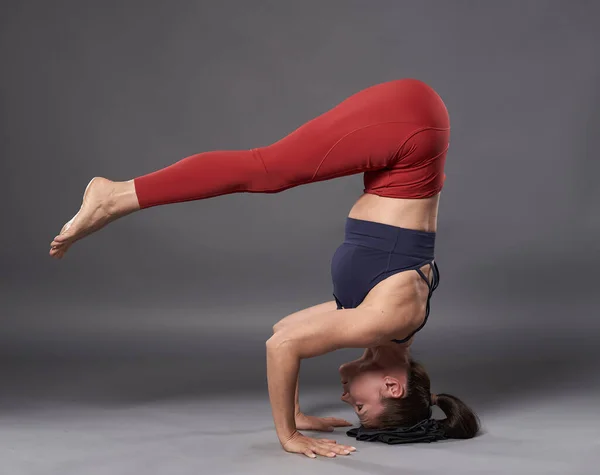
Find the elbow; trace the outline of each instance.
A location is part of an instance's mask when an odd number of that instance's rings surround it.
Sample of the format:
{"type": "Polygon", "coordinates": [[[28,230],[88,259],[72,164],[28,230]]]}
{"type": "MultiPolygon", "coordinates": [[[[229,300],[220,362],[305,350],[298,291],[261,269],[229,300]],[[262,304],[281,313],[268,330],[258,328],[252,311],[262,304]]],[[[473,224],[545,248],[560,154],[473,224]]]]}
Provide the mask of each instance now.
{"type": "Polygon", "coordinates": [[[281,330],[283,326],[281,321],[280,321],[273,325],[272,329],[273,335],[277,333],[281,330]]]}
{"type": "Polygon", "coordinates": [[[293,346],[293,340],[284,332],[280,330],[274,333],[266,342],[266,348],[268,353],[277,352],[282,350],[289,351],[293,346]]]}

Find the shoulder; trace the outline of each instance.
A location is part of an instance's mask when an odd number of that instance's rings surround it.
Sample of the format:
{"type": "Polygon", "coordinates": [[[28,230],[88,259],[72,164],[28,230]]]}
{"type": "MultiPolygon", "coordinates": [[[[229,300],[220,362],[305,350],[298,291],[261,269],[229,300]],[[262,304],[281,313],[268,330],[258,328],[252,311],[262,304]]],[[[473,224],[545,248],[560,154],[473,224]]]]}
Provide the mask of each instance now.
{"type": "Polygon", "coordinates": [[[378,312],[378,324],[387,334],[393,338],[410,333],[421,325],[423,321],[429,293],[429,288],[421,276],[414,270],[400,272],[389,277],[376,285],[369,293],[358,308],[370,308],[372,312],[378,312]]]}

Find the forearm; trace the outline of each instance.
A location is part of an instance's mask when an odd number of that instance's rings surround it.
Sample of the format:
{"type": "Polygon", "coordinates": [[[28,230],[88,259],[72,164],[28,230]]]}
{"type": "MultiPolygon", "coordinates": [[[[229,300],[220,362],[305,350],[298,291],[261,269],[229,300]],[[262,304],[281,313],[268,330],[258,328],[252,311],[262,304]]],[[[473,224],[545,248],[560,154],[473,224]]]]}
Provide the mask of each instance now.
{"type": "Polygon", "coordinates": [[[282,444],[291,438],[296,432],[295,417],[297,400],[294,395],[294,389],[298,395],[297,387],[300,364],[300,358],[293,350],[291,343],[273,338],[267,342],[267,374],[269,395],[276,432],[279,439],[282,444]]]}
{"type": "Polygon", "coordinates": [[[298,375],[296,381],[295,400],[295,413],[296,415],[300,413],[301,411],[300,412],[299,392],[299,372],[298,370],[298,375]]]}

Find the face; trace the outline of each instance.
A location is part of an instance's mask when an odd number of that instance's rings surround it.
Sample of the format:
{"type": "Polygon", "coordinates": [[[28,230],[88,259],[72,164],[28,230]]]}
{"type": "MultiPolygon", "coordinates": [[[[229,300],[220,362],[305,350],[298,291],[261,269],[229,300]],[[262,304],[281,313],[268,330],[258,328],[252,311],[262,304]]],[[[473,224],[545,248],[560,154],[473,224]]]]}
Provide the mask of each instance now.
{"type": "Polygon", "coordinates": [[[362,424],[366,426],[371,422],[375,422],[384,410],[382,398],[401,398],[404,394],[404,390],[407,379],[407,368],[404,364],[392,363],[382,364],[382,359],[377,357],[369,348],[361,358],[342,365],[339,370],[343,388],[342,400],[353,407],[362,424]]]}
{"type": "Polygon", "coordinates": [[[383,410],[381,399],[385,389],[385,374],[382,368],[374,362],[360,359],[342,365],[339,370],[343,388],[343,392],[341,400],[352,406],[361,422],[376,419],[383,410]]]}

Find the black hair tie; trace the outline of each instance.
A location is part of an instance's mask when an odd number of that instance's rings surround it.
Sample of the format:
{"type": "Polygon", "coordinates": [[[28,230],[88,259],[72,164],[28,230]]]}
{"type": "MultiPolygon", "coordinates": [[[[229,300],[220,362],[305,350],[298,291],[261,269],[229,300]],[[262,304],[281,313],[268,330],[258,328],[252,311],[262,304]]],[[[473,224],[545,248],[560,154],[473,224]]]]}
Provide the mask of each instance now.
{"type": "Polygon", "coordinates": [[[387,429],[367,429],[362,426],[348,430],[346,434],[351,437],[355,437],[358,441],[379,441],[388,444],[398,444],[422,442],[433,442],[439,440],[448,439],[439,420],[428,418],[410,427],[402,427],[387,429]]]}

